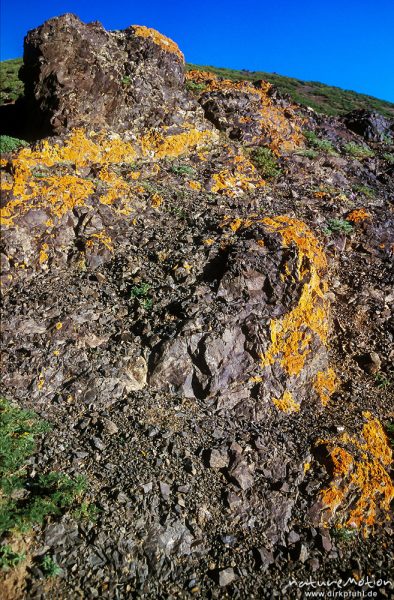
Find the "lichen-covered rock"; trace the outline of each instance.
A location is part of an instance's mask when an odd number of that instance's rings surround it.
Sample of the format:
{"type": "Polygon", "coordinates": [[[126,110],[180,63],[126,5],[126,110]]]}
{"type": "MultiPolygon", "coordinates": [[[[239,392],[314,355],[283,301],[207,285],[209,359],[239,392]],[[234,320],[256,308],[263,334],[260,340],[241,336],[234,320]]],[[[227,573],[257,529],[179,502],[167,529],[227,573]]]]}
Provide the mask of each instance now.
{"type": "Polygon", "coordinates": [[[328,367],[326,345],[329,326],[328,305],[324,295],[327,287],[322,279],[326,268],[325,256],[315,238],[303,223],[286,217],[230,221],[227,225],[232,235],[224,243],[220,253],[212,257],[206,268],[203,280],[194,293],[199,299],[199,310],[192,320],[185,321],[175,338],[160,345],[152,362],[150,378],[150,386],[179,391],[185,396],[198,398],[217,397],[219,405],[237,404],[253,393],[270,401],[278,410],[290,413],[299,411],[302,401],[311,396],[325,404],[336,386],[333,372],[328,367]]]}
{"type": "Polygon", "coordinates": [[[272,86],[268,82],[260,81],[254,83],[242,81],[238,82],[220,79],[211,73],[206,73],[199,71],[188,71],[187,80],[193,84],[192,89],[198,92],[198,100],[204,110],[205,116],[220,130],[226,132],[231,139],[241,141],[250,145],[268,145],[277,154],[303,146],[303,138],[301,134],[302,119],[297,115],[290,103],[286,103],[282,100],[276,104],[271,94],[272,86]]]}
{"type": "Polygon", "coordinates": [[[24,64],[20,73],[25,85],[25,96],[41,127],[48,131],[60,132],[85,125],[91,129],[110,128],[116,131],[135,130],[163,125],[180,124],[189,118],[201,114],[201,110],[186,94],[184,88],[184,58],[176,44],[156,31],[142,26],[132,26],[122,31],[107,32],[99,22],[86,24],[73,14],[66,14],[46,21],[42,26],[27,33],[24,45],[24,64]]]}
{"type": "MultiPolygon", "coordinates": [[[[394,487],[389,472],[392,461],[392,451],[383,428],[378,419],[374,418],[368,410],[363,413],[364,422],[360,435],[356,436],[349,435],[346,431],[335,439],[327,440],[319,440],[316,445],[315,452],[318,459],[325,467],[330,478],[329,485],[322,490],[319,497],[317,515],[326,523],[335,523],[339,528],[344,527],[362,530],[365,536],[376,525],[389,519],[388,515],[391,503],[394,498],[394,487]]],[[[310,512],[314,513],[316,506],[310,512]]]]}
{"type": "Polygon", "coordinates": [[[382,142],[386,140],[390,141],[394,133],[394,123],[389,119],[379,113],[363,109],[358,109],[347,114],[343,117],[343,121],[348,129],[362,136],[366,141],[377,142],[382,142]]]}

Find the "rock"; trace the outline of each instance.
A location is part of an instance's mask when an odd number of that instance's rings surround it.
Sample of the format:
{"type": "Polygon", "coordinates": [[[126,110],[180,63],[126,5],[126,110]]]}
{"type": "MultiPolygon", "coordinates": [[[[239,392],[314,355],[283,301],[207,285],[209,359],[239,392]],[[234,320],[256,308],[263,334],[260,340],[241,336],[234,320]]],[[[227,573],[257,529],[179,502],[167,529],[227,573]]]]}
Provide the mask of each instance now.
{"type": "Polygon", "coordinates": [[[204,110],[205,116],[211,122],[220,130],[226,132],[230,138],[252,145],[269,144],[273,150],[295,148],[303,144],[301,133],[301,121],[293,109],[290,102],[282,101],[277,102],[272,92],[274,88],[268,83],[263,81],[249,82],[234,82],[227,80],[222,80],[211,73],[202,73],[198,71],[190,71],[187,75],[187,79],[193,82],[197,79],[204,86],[198,97],[199,102],[204,110]]]}
{"type": "Polygon", "coordinates": [[[295,550],[295,558],[302,563],[305,563],[309,555],[309,551],[307,546],[306,545],[302,543],[298,543],[295,550]]]}
{"type": "Polygon", "coordinates": [[[105,444],[101,439],[97,437],[93,437],[91,441],[92,446],[100,451],[104,450],[105,448],[105,444]]]}
{"type": "Polygon", "coordinates": [[[331,538],[327,535],[326,535],[319,533],[316,539],[318,545],[320,549],[327,553],[331,551],[332,547],[331,538]]]}
{"type": "Polygon", "coordinates": [[[145,360],[142,356],[138,356],[140,357],[133,358],[127,361],[124,371],[125,376],[123,380],[125,387],[127,393],[143,389],[145,387],[147,379],[147,364],[145,360]]]}
{"type": "Polygon", "coordinates": [[[241,404],[250,396],[254,380],[258,381],[257,396],[268,400],[277,410],[288,413],[299,412],[303,397],[311,395],[324,404],[328,399],[333,375],[328,368],[326,345],[328,329],[328,302],[321,293],[326,260],[315,238],[300,222],[284,217],[275,219],[249,220],[245,223],[235,221],[233,225],[235,233],[223,251],[213,255],[205,270],[205,280],[195,289],[195,304],[211,281],[216,292],[207,305],[200,299],[197,315],[180,325],[176,336],[156,347],[151,356],[149,382],[152,388],[182,392],[188,398],[219,397],[219,406],[225,408],[241,404]],[[305,289],[296,265],[302,257],[308,258],[309,283],[305,289]],[[304,340],[303,350],[292,346],[292,340],[304,340]],[[283,331],[280,336],[273,336],[272,327],[280,327],[283,331]],[[305,237],[306,243],[296,246],[305,237]]]}
{"type": "Polygon", "coordinates": [[[393,124],[390,119],[386,118],[382,114],[364,109],[357,109],[343,116],[343,121],[348,128],[363,137],[366,141],[377,142],[381,142],[391,138],[393,134],[393,124]]]}
{"type": "Polygon", "coordinates": [[[253,486],[254,482],[254,477],[249,466],[245,461],[241,461],[233,468],[228,471],[230,477],[238,487],[239,486],[244,491],[248,489],[253,486]]]}
{"type": "Polygon", "coordinates": [[[215,574],[215,579],[220,587],[224,587],[230,584],[237,579],[237,575],[235,573],[233,568],[225,568],[227,569],[218,570],[215,574]]]}
{"type": "Polygon", "coordinates": [[[110,128],[114,131],[138,130],[165,125],[173,125],[184,121],[189,108],[198,112],[197,107],[187,95],[184,88],[184,58],[176,44],[156,31],[145,27],[132,26],[122,31],[107,32],[98,21],[86,24],[73,14],[66,14],[46,21],[42,26],[28,32],[24,44],[24,62],[21,74],[25,87],[25,97],[41,128],[58,133],[78,127],[86,126],[90,129],[110,128]]]}
{"type": "Polygon", "coordinates": [[[274,556],[272,552],[263,547],[255,548],[254,554],[257,562],[257,566],[263,570],[263,572],[267,570],[269,566],[275,562],[274,556]]]}
{"type": "Polygon", "coordinates": [[[208,463],[210,468],[220,469],[228,467],[229,463],[229,458],[227,449],[225,447],[213,449],[208,451],[208,463]]]}
{"type": "Polygon", "coordinates": [[[116,424],[112,421],[108,419],[101,419],[101,425],[102,429],[106,434],[111,435],[115,435],[119,430],[116,424]]]}
{"type": "Polygon", "coordinates": [[[160,481],[159,484],[160,492],[163,498],[166,500],[169,498],[170,492],[171,490],[170,485],[167,484],[167,483],[160,481]]]}
{"type": "Polygon", "coordinates": [[[241,506],[243,502],[241,497],[235,493],[233,492],[227,492],[225,498],[226,496],[226,502],[231,511],[241,506]]]}
{"type": "Polygon", "coordinates": [[[287,539],[288,543],[292,545],[293,544],[294,544],[300,540],[300,536],[293,530],[288,534],[287,539]]]}

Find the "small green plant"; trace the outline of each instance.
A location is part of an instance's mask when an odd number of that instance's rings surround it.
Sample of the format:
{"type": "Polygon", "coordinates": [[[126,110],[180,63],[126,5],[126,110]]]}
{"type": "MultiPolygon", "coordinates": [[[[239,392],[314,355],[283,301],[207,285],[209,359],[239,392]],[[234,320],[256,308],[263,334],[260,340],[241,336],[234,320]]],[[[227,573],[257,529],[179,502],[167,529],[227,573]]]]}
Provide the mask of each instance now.
{"type": "Polygon", "coordinates": [[[195,176],[196,174],[196,170],[192,167],[188,165],[180,164],[182,165],[175,165],[171,167],[172,172],[178,175],[186,175],[195,176]]]}
{"type": "Polygon", "coordinates": [[[149,291],[151,286],[147,283],[141,283],[141,286],[133,286],[130,292],[132,297],[138,299],[139,305],[145,310],[151,310],[153,306],[153,300],[149,296],[149,291]]]}
{"type": "Polygon", "coordinates": [[[368,186],[364,185],[357,185],[353,187],[353,190],[362,194],[368,198],[373,198],[375,195],[375,190],[372,188],[368,186]]]}
{"type": "Polygon", "coordinates": [[[203,92],[206,88],[206,84],[202,83],[198,83],[191,80],[187,80],[189,81],[186,81],[186,89],[187,89],[194,92],[203,92]]]}
{"type": "Polygon", "coordinates": [[[73,517],[77,519],[85,519],[92,522],[98,521],[97,520],[100,510],[96,505],[85,501],[80,504],[80,506],[75,509],[73,513],[73,517]]]}
{"type": "Polygon", "coordinates": [[[390,376],[386,375],[386,374],[380,371],[375,375],[375,383],[379,389],[385,389],[391,387],[392,383],[390,376]]]}
{"type": "Polygon", "coordinates": [[[340,541],[348,541],[352,540],[356,537],[357,533],[356,529],[352,529],[344,527],[336,527],[338,528],[333,528],[331,531],[331,535],[335,538],[340,541]]]}
{"type": "Polygon", "coordinates": [[[0,569],[6,571],[11,569],[15,567],[26,559],[26,556],[24,552],[19,553],[13,550],[11,546],[6,544],[0,546],[0,569]]]}
{"type": "Polygon", "coordinates": [[[86,479],[80,475],[73,479],[62,473],[54,472],[46,474],[38,474],[33,477],[28,477],[26,473],[27,467],[27,458],[33,454],[36,448],[36,437],[49,430],[49,425],[45,422],[40,420],[35,413],[21,409],[0,397],[0,534],[14,531],[27,532],[34,524],[41,524],[48,515],[61,515],[81,498],[86,488],[86,479]]]}
{"type": "Polygon", "coordinates": [[[353,232],[353,227],[347,220],[343,219],[330,219],[327,224],[327,226],[323,228],[323,232],[327,235],[331,235],[337,233],[342,233],[347,234],[353,232]]]}
{"type": "Polygon", "coordinates": [[[306,157],[312,159],[316,158],[318,156],[318,152],[315,150],[311,148],[308,149],[300,150],[295,153],[295,154],[306,157]]]}
{"type": "Polygon", "coordinates": [[[374,156],[374,152],[371,149],[353,142],[349,142],[342,147],[344,153],[355,158],[362,159],[374,156]]]}
{"type": "Polygon", "coordinates": [[[383,156],[384,159],[390,164],[394,164],[394,153],[384,153],[383,156]]]}
{"type": "Polygon", "coordinates": [[[125,76],[121,79],[121,83],[125,86],[127,86],[131,84],[131,77],[129,76],[125,76]]]}
{"type": "Polygon", "coordinates": [[[24,140],[6,135],[0,135],[0,154],[12,152],[22,147],[28,146],[28,143],[24,140]]]}
{"type": "Polygon", "coordinates": [[[264,178],[273,178],[277,177],[281,174],[281,170],[278,166],[276,157],[270,149],[266,147],[261,146],[256,148],[252,150],[251,155],[251,160],[264,178]]]}
{"type": "Polygon", "coordinates": [[[40,567],[45,577],[47,578],[59,576],[63,572],[57,563],[55,559],[48,555],[45,555],[40,563],[40,567]]]}
{"type": "Polygon", "coordinates": [[[338,155],[334,148],[332,144],[329,140],[320,139],[314,131],[306,130],[302,132],[309,145],[316,149],[331,155],[338,155]]]}

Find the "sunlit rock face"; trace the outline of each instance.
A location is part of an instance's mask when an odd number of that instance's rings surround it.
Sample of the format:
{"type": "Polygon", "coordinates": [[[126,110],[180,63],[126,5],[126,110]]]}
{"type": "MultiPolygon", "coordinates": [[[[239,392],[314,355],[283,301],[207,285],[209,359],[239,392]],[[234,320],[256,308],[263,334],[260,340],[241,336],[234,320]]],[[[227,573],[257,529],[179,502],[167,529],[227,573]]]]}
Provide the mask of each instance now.
{"type": "Polygon", "coordinates": [[[187,97],[184,87],[184,58],[176,43],[154,30],[141,26],[132,26],[122,31],[106,31],[99,22],[86,24],[73,14],[66,14],[49,20],[26,35],[24,46],[24,64],[21,73],[25,86],[25,94],[41,126],[57,133],[83,125],[96,129],[107,127],[117,131],[133,130],[143,127],[182,124],[192,113],[203,114],[200,108],[187,97]]]}

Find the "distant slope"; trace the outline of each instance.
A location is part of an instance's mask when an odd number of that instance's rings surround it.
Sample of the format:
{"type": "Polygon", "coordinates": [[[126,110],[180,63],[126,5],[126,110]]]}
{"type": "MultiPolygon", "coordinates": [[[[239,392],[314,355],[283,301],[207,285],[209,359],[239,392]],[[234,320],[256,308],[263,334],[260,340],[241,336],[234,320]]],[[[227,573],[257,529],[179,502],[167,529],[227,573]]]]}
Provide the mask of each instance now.
{"type": "Polygon", "coordinates": [[[331,115],[340,115],[355,109],[363,108],[377,111],[389,117],[394,118],[394,104],[374,97],[316,82],[306,81],[271,73],[260,71],[234,70],[210,66],[203,66],[187,64],[188,71],[194,69],[212,72],[221,77],[234,80],[257,80],[262,79],[273,83],[281,92],[289,94],[295,102],[311,107],[319,112],[331,115]]]}
{"type": "MultiPolygon", "coordinates": [[[[197,69],[212,72],[224,78],[235,80],[254,80],[263,79],[272,83],[282,92],[290,95],[294,101],[302,105],[309,106],[319,112],[331,115],[339,115],[358,108],[364,108],[377,111],[387,116],[394,118],[394,103],[382,100],[366,95],[316,82],[305,81],[276,74],[259,71],[233,70],[219,67],[194,65],[190,63],[186,65],[187,70],[197,69]]],[[[23,94],[23,85],[18,76],[19,69],[22,64],[22,58],[0,62],[0,105],[14,100],[23,94]]]]}
{"type": "Polygon", "coordinates": [[[18,77],[18,73],[23,61],[21,58],[18,58],[0,62],[0,105],[10,101],[16,100],[19,96],[23,95],[23,84],[18,77]]]}

